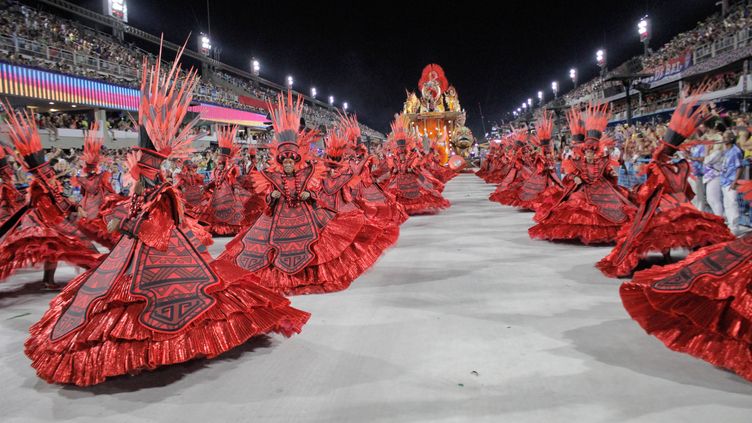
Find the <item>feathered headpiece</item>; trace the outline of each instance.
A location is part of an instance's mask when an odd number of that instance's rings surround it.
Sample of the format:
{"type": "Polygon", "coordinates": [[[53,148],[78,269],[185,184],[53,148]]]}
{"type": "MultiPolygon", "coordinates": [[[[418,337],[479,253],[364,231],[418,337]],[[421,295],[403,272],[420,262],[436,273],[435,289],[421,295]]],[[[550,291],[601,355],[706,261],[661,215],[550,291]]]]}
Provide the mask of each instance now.
{"type": "Polygon", "coordinates": [[[408,145],[411,140],[411,135],[409,131],[409,118],[403,114],[396,114],[394,120],[391,124],[391,132],[388,136],[388,141],[390,146],[393,150],[404,149],[408,149],[408,145]]]}
{"type": "Polygon", "coordinates": [[[278,94],[276,105],[268,101],[268,108],[270,112],[275,133],[273,139],[272,152],[277,162],[281,164],[285,158],[291,158],[297,163],[306,161],[310,150],[309,145],[311,141],[316,135],[316,131],[305,131],[301,126],[301,119],[303,108],[303,97],[299,96],[293,101],[292,91],[288,90],[286,97],[282,92],[278,94]]]}
{"type": "Polygon", "coordinates": [[[598,105],[590,103],[586,110],[587,115],[585,120],[586,140],[593,140],[598,141],[601,137],[607,126],[610,115],[609,110],[609,104],[605,103],[598,105]]]}
{"type": "Polygon", "coordinates": [[[19,111],[14,111],[9,102],[6,99],[3,105],[7,115],[7,122],[9,130],[9,135],[18,153],[20,161],[26,170],[31,171],[35,171],[43,166],[47,164],[41,142],[36,122],[31,112],[27,110],[19,111]]]}
{"type": "Polygon", "coordinates": [[[332,128],[327,134],[324,141],[325,143],[326,154],[327,158],[332,159],[336,161],[340,159],[351,149],[351,145],[345,135],[341,128],[332,128]]]}
{"type": "Polygon", "coordinates": [[[436,64],[429,64],[423,69],[420,80],[418,85],[421,90],[423,90],[424,85],[428,82],[435,79],[438,83],[442,93],[448,89],[449,84],[447,80],[443,69],[440,65],[436,64]]]}
{"type": "Polygon", "coordinates": [[[572,107],[567,113],[567,119],[571,134],[572,140],[572,144],[578,144],[584,142],[585,138],[585,127],[581,111],[576,107],[572,107]]]}
{"type": "Polygon", "coordinates": [[[553,131],[553,120],[550,114],[546,110],[545,109],[541,118],[536,124],[536,133],[539,145],[543,147],[547,147],[550,143],[552,137],[553,131]]]}
{"type": "Polygon", "coordinates": [[[516,146],[520,147],[526,144],[529,138],[528,128],[524,127],[526,128],[521,128],[515,129],[512,134],[512,138],[514,139],[516,146]]]}
{"type": "Polygon", "coordinates": [[[185,43],[178,52],[170,70],[165,74],[162,69],[162,38],[159,53],[154,64],[150,66],[145,57],[142,66],[141,95],[138,114],[138,123],[140,128],[139,146],[128,161],[139,165],[131,169],[131,176],[136,180],[141,175],[153,180],[157,175],[162,161],[169,156],[178,157],[186,157],[191,150],[191,143],[204,134],[192,132],[199,119],[198,115],[183,127],[183,122],[188,112],[199,77],[196,69],[191,68],[184,77],[180,76],[181,69],[179,61],[186,46],[185,43]]]}
{"type": "Polygon", "coordinates": [[[233,142],[238,129],[238,125],[233,125],[231,126],[227,126],[217,127],[217,134],[220,157],[224,160],[232,159],[237,153],[239,149],[237,145],[233,142]]]}
{"type": "Polygon", "coordinates": [[[662,138],[660,147],[654,153],[653,157],[657,158],[665,154],[670,155],[673,151],[678,150],[680,145],[690,136],[695,132],[700,125],[708,119],[709,115],[709,107],[706,103],[698,106],[700,96],[711,88],[712,84],[710,82],[701,84],[695,91],[684,90],[679,97],[677,106],[672,116],[667,129],[662,138]],[[669,149],[674,150],[669,153],[669,149]]]}
{"type": "Polygon", "coordinates": [[[99,162],[101,157],[101,150],[103,142],[102,134],[99,132],[100,126],[97,120],[87,132],[84,138],[84,146],[82,158],[85,164],[85,167],[90,170],[95,169],[99,162]]]}
{"type": "Polygon", "coordinates": [[[361,129],[358,122],[357,115],[352,115],[348,116],[343,114],[339,114],[338,126],[342,131],[348,142],[354,145],[360,143],[361,133],[361,129]]]}

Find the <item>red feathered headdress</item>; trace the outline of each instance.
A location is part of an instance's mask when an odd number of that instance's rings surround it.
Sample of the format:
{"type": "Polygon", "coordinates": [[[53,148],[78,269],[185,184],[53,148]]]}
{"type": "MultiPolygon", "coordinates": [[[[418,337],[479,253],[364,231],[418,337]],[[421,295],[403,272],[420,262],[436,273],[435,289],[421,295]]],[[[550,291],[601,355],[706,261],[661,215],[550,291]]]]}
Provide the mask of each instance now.
{"type": "Polygon", "coordinates": [[[598,105],[590,103],[586,110],[587,115],[585,120],[586,140],[594,140],[596,141],[600,139],[608,124],[608,121],[610,117],[609,104],[605,103],[598,105]]]}
{"type": "Polygon", "coordinates": [[[344,132],[339,128],[332,128],[327,134],[324,141],[325,143],[326,156],[331,159],[338,160],[342,158],[347,152],[351,150],[351,146],[344,132]]]}
{"type": "Polygon", "coordinates": [[[424,85],[428,82],[435,79],[438,83],[442,93],[448,89],[449,84],[445,75],[444,71],[440,65],[436,64],[428,64],[423,70],[418,85],[421,90],[423,90],[424,85]]]}
{"type": "Polygon", "coordinates": [[[270,112],[275,133],[273,138],[272,153],[277,162],[281,164],[285,158],[291,158],[297,163],[308,161],[310,149],[309,144],[316,135],[316,131],[305,131],[301,126],[301,119],[303,108],[303,97],[299,96],[293,101],[292,91],[288,89],[287,96],[282,93],[278,94],[276,105],[268,101],[268,108],[270,112]]]}
{"type": "Polygon", "coordinates": [[[220,157],[224,160],[232,159],[237,153],[239,149],[234,141],[238,128],[237,124],[231,126],[225,126],[217,127],[217,135],[220,157]]]}
{"type": "Polygon", "coordinates": [[[388,137],[389,146],[393,151],[397,151],[400,149],[410,149],[411,145],[412,137],[409,130],[409,119],[403,114],[396,114],[394,120],[391,124],[391,132],[388,137]]]}
{"type": "Polygon", "coordinates": [[[584,142],[585,138],[585,133],[586,131],[581,111],[577,107],[573,107],[567,112],[567,116],[568,124],[570,129],[572,140],[572,144],[578,144],[584,142]]]}
{"type": "Polygon", "coordinates": [[[101,150],[103,142],[103,137],[99,130],[100,126],[97,120],[87,132],[84,138],[84,146],[82,158],[87,168],[92,169],[96,168],[101,158],[101,150]]]}
{"type": "Polygon", "coordinates": [[[348,142],[353,144],[357,144],[362,134],[361,129],[358,122],[357,115],[352,115],[348,116],[343,114],[339,114],[338,126],[343,132],[348,142]]]}
{"type": "Polygon", "coordinates": [[[182,78],[179,61],[186,46],[185,43],[178,52],[170,70],[165,74],[162,69],[162,47],[163,39],[161,39],[159,54],[154,64],[150,66],[145,57],[142,66],[141,95],[138,114],[138,124],[142,128],[138,146],[127,162],[139,164],[130,168],[131,177],[136,181],[142,175],[152,180],[158,175],[161,162],[169,156],[185,158],[191,150],[191,144],[204,134],[192,132],[199,119],[199,115],[183,126],[183,122],[188,112],[193,96],[193,92],[199,81],[197,70],[192,68],[182,78]]]}
{"type": "Polygon", "coordinates": [[[46,161],[39,134],[36,122],[32,113],[25,109],[22,111],[14,111],[9,102],[6,99],[3,105],[7,115],[7,123],[9,130],[9,135],[18,153],[21,164],[29,171],[33,171],[46,164],[46,161]]]}
{"type": "Polygon", "coordinates": [[[536,124],[536,132],[537,140],[540,146],[545,147],[549,145],[552,137],[553,131],[553,120],[550,114],[546,110],[545,109],[541,118],[536,124]]]}
{"type": "Polygon", "coordinates": [[[701,84],[695,91],[684,90],[678,99],[678,103],[676,108],[669,123],[668,128],[662,138],[660,147],[655,152],[653,157],[656,158],[663,154],[668,153],[668,149],[677,150],[682,143],[697,130],[697,129],[709,116],[709,106],[706,104],[698,105],[701,95],[712,87],[711,82],[701,84]]]}

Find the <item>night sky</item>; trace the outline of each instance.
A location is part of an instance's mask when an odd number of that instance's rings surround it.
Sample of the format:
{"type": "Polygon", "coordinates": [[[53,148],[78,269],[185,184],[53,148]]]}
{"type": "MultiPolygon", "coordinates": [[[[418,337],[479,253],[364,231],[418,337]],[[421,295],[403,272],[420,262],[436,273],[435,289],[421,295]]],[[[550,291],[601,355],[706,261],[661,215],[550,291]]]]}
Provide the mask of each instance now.
{"type": "MultiPolygon", "coordinates": [[[[647,13],[652,18],[653,46],[659,46],[718,9],[714,0],[628,1],[514,1],[494,2],[499,11],[491,12],[488,2],[360,2],[226,1],[210,0],[212,43],[221,49],[221,60],[247,70],[252,54],[260,60],[262,77],[282,84],[287,74],[294,75],[295,88],[307,92],[315,84],[321,99],[333,94],[338,104],[346,100],[362,121],[378,130],[385,131],[393,114],[401,109],[406,89],[415,90],[422,68],[430,62],[442,65],[450,82],[457,88],[461,103],[468,113],[468,124],[477,136],[482,133],[479,104],[483,111],[487,128],[541,89],[549,99],[551,81],[557,80],[564,92],[572,88],[567,73],[572,66],[578,69],[580,82],[597,75],[594,54],[599,47],[607,49],[609,66],[615,66],[643,51],[636,30],[636,22],[647,13]]],[[[196,48],[197,33],[208,30],[206,0],[128,0],[130,24],[156,34],[163,31],[168,40],[180,43],[193,30],[192,48],[196,48]]],[[[73,0],[79,4],[101,12],[102,0],[73,0]]]]}

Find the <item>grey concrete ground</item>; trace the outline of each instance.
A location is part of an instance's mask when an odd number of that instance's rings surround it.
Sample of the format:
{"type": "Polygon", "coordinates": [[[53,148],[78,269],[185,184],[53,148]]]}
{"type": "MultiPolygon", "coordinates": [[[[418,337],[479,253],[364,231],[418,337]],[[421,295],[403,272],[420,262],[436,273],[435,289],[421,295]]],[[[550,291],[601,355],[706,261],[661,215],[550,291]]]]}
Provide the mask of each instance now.
{"type": "MultiPolygon", "coordinates": [[[[41,278],[38,272],[23,273],[0,288],[0,422],[70,421],[175,422],[587,422],[752,422],[752,384],[697,360],[668,350],[629,320],[618,299],[618,282],[602,277],[592,266],[608,249],[530,241],[526,233],[531,216],[486,200],[491,188],[473,175],[462,175],[448,185],[446,194],[454,206],[438,216],[413,217],[404,225],[399,243],[346,292],[293,298],[293,304],[314,314],[301,335],[288,339],[276,336],[260,338],[214,361],[200,361],[130,378],[119,378],[89,389],[54,386],[37,379],[21,349],[29,326],[40,317],[52,295],[38,292],[39,284],[23,284],[41,278]]],[[[226,241],[221,239],[211,252],[216,256],[226,241]]],[[[75,274],[72,268],[62,270],[61,279],[75,274]]]]}

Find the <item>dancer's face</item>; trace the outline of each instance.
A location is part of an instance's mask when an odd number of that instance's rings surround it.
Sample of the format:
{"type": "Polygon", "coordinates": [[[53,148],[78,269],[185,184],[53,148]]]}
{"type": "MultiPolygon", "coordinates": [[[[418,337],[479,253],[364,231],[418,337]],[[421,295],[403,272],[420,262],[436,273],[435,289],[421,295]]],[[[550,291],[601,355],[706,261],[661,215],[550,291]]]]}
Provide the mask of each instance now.
{"type": "Polygon", "coordinates": [[[286,174],[292,174],[294,171],[295,161],[289,158],[285,158],[282,163],[283,169],[286,174]]]}

